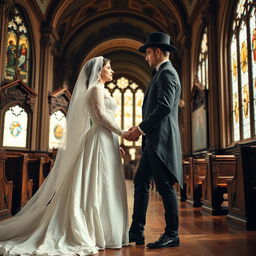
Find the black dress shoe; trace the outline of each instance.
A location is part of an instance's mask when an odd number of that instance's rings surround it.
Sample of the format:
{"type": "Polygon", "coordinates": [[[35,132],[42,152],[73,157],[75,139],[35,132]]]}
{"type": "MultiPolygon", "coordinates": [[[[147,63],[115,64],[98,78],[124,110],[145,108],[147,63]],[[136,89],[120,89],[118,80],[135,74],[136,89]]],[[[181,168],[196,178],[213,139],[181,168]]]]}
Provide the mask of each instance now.
{"type": "Polygon", "coordinates": [[[178,247],[180,244],[180,242],[178,234],[174,235],[175,236],[170,236],[164,233],[158,240],[152,243],[147,244],[147,247],[150,249],[156,249],[170,247],[178,247]]]}
{"type": "Polygon", "coordinates": [[[141,233],[136,233],[132,231],[129,231],[129,243],[134,242],[137,244],[135,245],[144,245],[145,241],[145,238],[143,232],[141,233]]]}

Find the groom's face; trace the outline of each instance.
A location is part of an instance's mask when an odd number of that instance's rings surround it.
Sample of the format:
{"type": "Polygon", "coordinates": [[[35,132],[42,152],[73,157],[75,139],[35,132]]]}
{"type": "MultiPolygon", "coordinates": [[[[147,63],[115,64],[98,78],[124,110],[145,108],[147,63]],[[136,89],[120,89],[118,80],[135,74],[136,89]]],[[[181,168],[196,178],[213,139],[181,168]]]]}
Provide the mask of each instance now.
{"type": "Polygon", "coordinates": [[[147,48],[145,54],[145,59],[148,63],[151,68],[155,68],[157,65],[157,57],[154,49],[150,48],[147,48]]]}

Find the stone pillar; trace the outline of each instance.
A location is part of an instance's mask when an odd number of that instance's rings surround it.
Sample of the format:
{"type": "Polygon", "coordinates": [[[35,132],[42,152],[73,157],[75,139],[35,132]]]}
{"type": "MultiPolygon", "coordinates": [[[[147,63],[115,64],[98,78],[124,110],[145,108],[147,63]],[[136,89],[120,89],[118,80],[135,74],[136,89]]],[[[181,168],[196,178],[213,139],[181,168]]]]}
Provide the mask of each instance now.
{"type": "Polygon", "coordinates": [[[180,128],[182,140],[182,145],[183,155],[187,155],[191,154],[192,150],[192,142],[191,137],[192,139],[191,131],[192,127],[191,122],[191,86],[191,78],[190,74],[191,70],[191,30],[189,27],[182,35],[181,39],[182,49],[181,48],[182,72],[181,82],[182,88],[182,95],[181,99],[183,100],[180,105],[184,104],[183,105],[181,109],[182,113],[180,123],[180,128]]]}
{"type": "Polygon", "coordinates": [[[58,38],[57,33],[51,28],[42,23],[41,32],[41,40],[40,42],[41,46],[40,63],[39,88],[38,111],[38,118],[37,122],[38,122],[37,140],[36,144],[38,150],[48,150],[49,140],[49,121],[50,119],[48,98],[49,94],[52,90],[53,86],[53,58],[55,54],[55,44],[58,38]]]}
{"type": "Polygon", "coordinates": [[[209,1],[208,11],[206,16],[207,20],[208,28],[208,45],[209,67],[209,86],[208,109],[209,131],[209,149],[212,150],[220,148],[220,121],[219,119],[221,115],[220,110],[221,105],[219,101],[220,101],[219,92],[220,94],[220,88],[218,76],[218,58],[219,54],[218,49],[218,36],[217,17],[218,1],[209,1]]]}

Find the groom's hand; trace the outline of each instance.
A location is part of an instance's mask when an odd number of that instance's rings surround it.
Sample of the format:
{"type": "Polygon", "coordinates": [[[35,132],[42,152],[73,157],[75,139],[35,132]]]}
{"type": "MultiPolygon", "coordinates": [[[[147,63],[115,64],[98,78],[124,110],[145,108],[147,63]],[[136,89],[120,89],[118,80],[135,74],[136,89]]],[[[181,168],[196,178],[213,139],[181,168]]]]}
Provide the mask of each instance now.
{"type": "Polygon", "coordinates": [[[124,138],[125,139],[131,141],[137,141],[142,134],[139,130],[137,126],[130,128],[129,131],[125,132],[123,136],[124,138]]]}
{"type": "Polygon", "coordinates": [[[122,136],[124,139],[129,141],[128,137],[130,132],[131,131],[128,131],[124,132],[124,134],[122,136]]]}

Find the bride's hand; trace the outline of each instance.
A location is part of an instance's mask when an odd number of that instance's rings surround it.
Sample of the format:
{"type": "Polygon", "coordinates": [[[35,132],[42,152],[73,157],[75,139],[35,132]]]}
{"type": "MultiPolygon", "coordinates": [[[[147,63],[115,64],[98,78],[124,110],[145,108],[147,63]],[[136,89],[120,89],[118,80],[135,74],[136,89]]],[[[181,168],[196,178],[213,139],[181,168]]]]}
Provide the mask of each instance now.
{"type": "Polygon", "coordinates": [[[125,154],[125,153],[124,149],[120,146],[120,153],[123,157],[125,154]]]}

